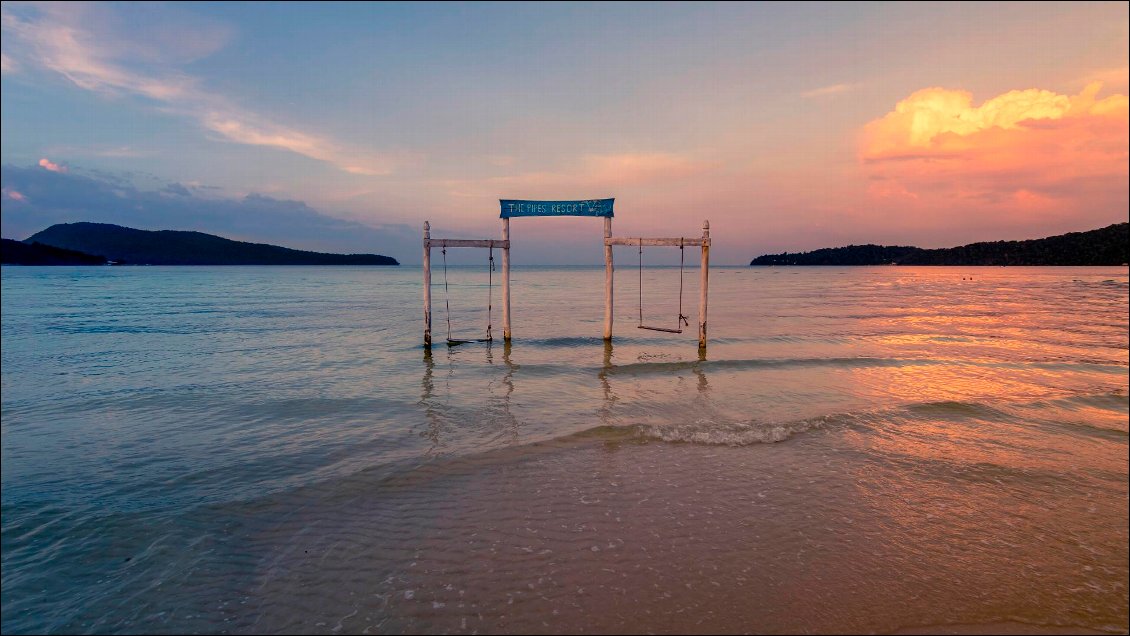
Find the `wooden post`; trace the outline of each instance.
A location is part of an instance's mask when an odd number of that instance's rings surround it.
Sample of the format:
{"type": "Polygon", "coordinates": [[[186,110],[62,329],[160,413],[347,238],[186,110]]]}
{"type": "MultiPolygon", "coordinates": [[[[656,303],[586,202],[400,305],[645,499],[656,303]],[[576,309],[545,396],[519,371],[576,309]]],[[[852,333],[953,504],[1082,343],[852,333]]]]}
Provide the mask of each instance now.
{"type": "Polygon", "coordinates": [[[502,285],[503,307],[503,330],[504,342],[508,347],[512,336],[511,329],[510,260],[509,237],[510,232],[509,227],[509,218],[503,218],[502,221],[501,239],[507,242],[507,247],[502,248],[502,285]]]}
{"type": "Polygon", "coordinates": [[[703,221],[703,240],[701,256],[700,285],[699,322],[699,346],[701,350],[706,347],[707,319],[708,282],[709,270],[709,240],[710,236],[708,219],[703,221]]]}
{"type": "Polygon", "coordinates": [[[431,282],[430,245],[429,241],[430,237],[430,223],[425,221],[423,229],[423,265],[424,287],[424,347],[430,349],[432,342],[431,328],[432,324],[431,317],[431,282]]]}
{"type": "MultiPolygon", "coordinates": [[[[613,257],[612,246],[605,240],[604,254],[606,271],[605,272],[605,307],[604,330],[603,337],[606,342],[612,340],[613,315],[613,257]]],[[[611,217],[604,217],[604,236],[607,240],[612,237],[611,217]]]]}

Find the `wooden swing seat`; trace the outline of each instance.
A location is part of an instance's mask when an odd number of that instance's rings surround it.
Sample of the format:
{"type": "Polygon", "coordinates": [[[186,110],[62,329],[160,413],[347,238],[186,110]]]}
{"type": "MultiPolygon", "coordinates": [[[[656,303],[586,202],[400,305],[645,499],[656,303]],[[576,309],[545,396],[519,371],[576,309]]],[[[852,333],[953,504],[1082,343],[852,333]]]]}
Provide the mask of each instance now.
{"type": "Polygon", "coordinates": [[[675,329],[659,327],[642,325],[638,325],[637,328],[642,329],[672,333],[682,334],[682,329],[675,329]]]}
{"type": "Polygon", "coordinates": [[[446,342],[449,347],[451,347],[469,343],[487,342],[491,342],[493,340],[490,336],[486,338],[472,339],[458,339],[448,338],[446,342]]]}

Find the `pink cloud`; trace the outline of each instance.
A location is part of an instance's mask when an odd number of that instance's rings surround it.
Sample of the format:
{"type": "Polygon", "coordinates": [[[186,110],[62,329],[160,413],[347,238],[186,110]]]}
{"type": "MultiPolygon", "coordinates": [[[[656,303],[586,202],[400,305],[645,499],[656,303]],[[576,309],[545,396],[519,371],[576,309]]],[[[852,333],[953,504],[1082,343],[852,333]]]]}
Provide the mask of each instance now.
{"type": "Polygon", "coordinates": [[[582,177],[598,183],[623,185],[682,179],[701,173],[709,167],[706,163],[686,156],[668,153],[625,153],[608,155],[587,155],[582,160],[582,177]]]}
{"type": "Polygon", "coordinates": [[[809,98],[814,98],[843,93],[853,90],[854,85],[841,83],[810,90],[802,93],[802,97],[809,98]]]}
{"type": "Polygon", "coordinates": [[[63,173],[67,172],[67,168],[59,164],[52,162],[46,158],[41,158],[38,163],[38,165],[49,171],[63,173]]]}
{"type": "Polygon", "coordinates": [[[8,188],[4,188],[2,191],[4,197],[14,201],[23,202],[27,201],[27,197],[18,191],[8,188]]]}

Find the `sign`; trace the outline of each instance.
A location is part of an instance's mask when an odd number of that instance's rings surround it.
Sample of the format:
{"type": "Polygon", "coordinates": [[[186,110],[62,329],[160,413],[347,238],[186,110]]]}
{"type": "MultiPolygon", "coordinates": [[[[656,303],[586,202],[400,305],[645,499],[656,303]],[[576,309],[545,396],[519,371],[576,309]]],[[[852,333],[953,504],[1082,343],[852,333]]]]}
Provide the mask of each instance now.
{"type": "Polygon", "coordinates": [[[541,201],[519,200],[500,200],[501,208],[500,218],[525,217],[568,216],[613,217],[613,198],[572,201],[541,201]]]}

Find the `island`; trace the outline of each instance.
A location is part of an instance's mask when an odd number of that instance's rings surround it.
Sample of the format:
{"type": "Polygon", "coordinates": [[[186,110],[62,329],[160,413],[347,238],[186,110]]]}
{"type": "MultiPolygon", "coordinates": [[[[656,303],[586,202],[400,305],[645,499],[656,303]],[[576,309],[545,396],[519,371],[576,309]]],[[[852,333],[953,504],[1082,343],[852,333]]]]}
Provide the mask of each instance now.
{"type": "Polygon", "coordinates": [[[0,239],[0,263],[7,265],[13,264],[18,265],[105,265],[109,260],[102,256],[45,245],[37,242],[27,243],[10,239],[0,239]]]}
{"type": "Polygon", "coordinates": [[[980,242],[952,248],[927,249],[910,246],[852,245],[844,247],[819,249],[810,252],[763,255],[753,259],[749,266],[808,265],[929,265],[954,266],[1113,266],[1126,265],[1130,259],[1130,223],[1125,222],[1090,231],[1069,233],[1040,239],[1014,241],[980,242]]]}
{"type": "Polygon", "coordinates": [[[53,248],[85,256],[95,255],[100,261],[59,263],[27,262],[27,258],[9,261],[9,252],[15,255],[20,248],[9,247],[8,239],[4,244],[4,264],[97,264],[166,265],[400,265],[395,258],[374,254],[335,254],[298,250],[274,245],[237,241],[200,232],[167,230],[149,231],[102,223],[78,222],[54,225],[25,239],[22,244],[29,246],[40,245],[40,249],[53,248]]]}

